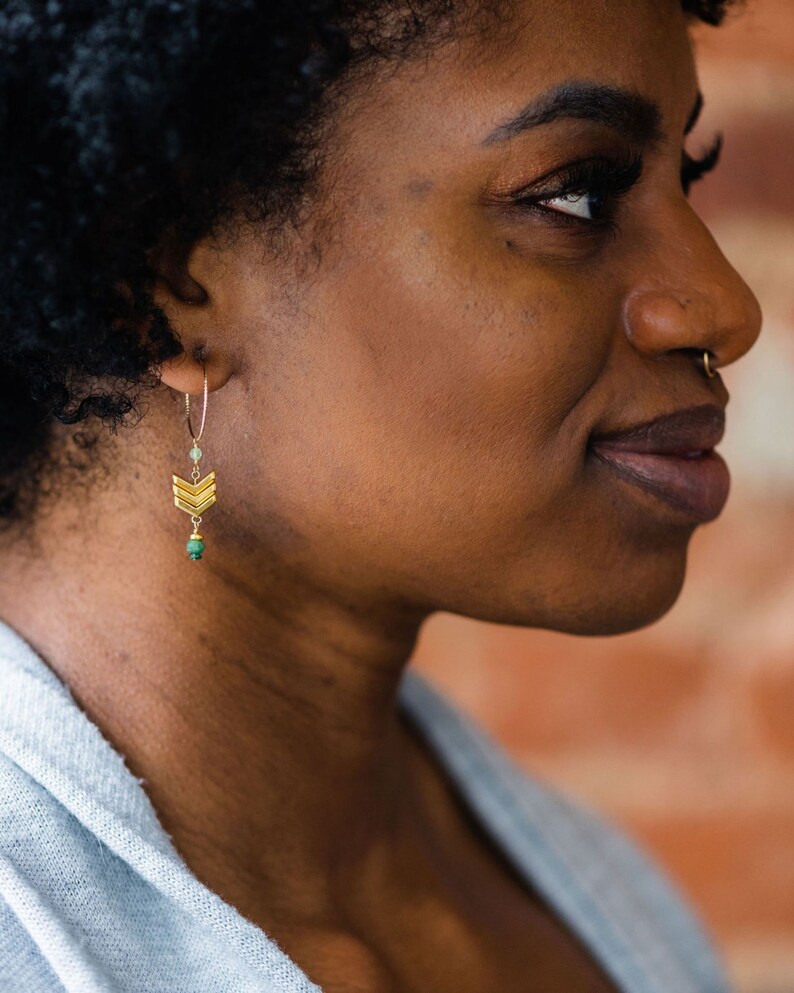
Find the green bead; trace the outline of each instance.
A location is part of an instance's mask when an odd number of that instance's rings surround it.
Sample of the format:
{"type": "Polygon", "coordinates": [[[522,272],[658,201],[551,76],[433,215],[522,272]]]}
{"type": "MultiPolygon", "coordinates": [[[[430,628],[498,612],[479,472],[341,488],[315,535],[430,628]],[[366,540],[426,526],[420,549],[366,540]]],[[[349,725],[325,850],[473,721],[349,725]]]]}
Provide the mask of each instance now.
{"type": "Polygon", "coordinates": [[[186,549],[191,560],[197,560],[201,558],[205,548],[205,544],[202,540],[189,539],[186,544],[186,549]]]}
{"type": "Polygon", "coordinates": [[[189,454],[190,458],[196,461],[200,460],[203,454],[201,448],[195,447],[190,450],[189,454]]]}

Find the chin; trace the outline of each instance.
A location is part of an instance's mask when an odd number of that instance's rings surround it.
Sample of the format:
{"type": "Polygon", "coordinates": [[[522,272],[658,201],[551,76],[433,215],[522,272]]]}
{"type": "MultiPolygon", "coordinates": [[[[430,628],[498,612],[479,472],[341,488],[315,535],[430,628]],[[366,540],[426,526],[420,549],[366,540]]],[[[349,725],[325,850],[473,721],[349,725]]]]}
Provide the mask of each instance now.
{"type": "Polygon", "coordinates": [[[555,584],[552,591],[538,595],[538,589],[523,585],[507,599],[474,609],[442,608],[488,622],[520,627],[548,629],[575,636],[608,636],[629,633],[655,623],[673,607],[681,593],[686,575],[687,555],[686,541],[673,547],[657,548],[655,554],[625,556],[607,569],[572,570],[563,588],[555,584]]]}
{"type": "Polygon", "coordinates": [[[576,609],[566,615],[561,615],[546,626],[564,633],[581,636],[608,636],[624,634],[641,629],[658,621],[673,607],[680,595],[684,584],[686,569],[686,556],[680,556],[674,561],[660,565],[649,575],[637,576],[634,582],[625,582],[632,577],[627,574],[623,576],[621,584],[604,584],[596,598],[587,601],[583,599],[576,609]]]}
{"type": "Polygon", "coordinates": [[[665,597],[628,604],[623,602],[610,611],[600,611],[574,619],[568,624],[555,625],[552,629],[575,636],[592,637],[621,635],[639,630],[658,621],[673,607],[680,593],[680,586],[675,592],[665,597]]]}

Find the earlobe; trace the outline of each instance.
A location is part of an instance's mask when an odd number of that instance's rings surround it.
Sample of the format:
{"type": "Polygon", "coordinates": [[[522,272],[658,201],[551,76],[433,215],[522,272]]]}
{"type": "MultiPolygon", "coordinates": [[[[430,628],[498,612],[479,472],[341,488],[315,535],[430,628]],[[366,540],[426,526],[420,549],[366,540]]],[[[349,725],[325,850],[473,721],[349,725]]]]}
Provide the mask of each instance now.
{"type": "Polygon", "coordinates": [[[208,349],[200,345],[190,351],[186,351],[179,355],[162,363],[159,367],[159,378],[161,382],[178,392],[196,395],[202,393],[204,385],[204,373],[206,369],[208,392],[212,392],[222,387],[229,379],[232,373],[231,364],[226,356],[217,351],[210,354],[208,349]]]}
{"type": "MultiPolygon", "coordinates": [[[[180,393],[187,393],[193,395],[200,393],[203,387],[204,366],[197,356],[183,352],[182,354],[166,361],[159,367],[159,378],[161,382],[180,393]]],[[[208,390],[212,388],[210,380],[210,370],[207,368],[208,390]]]]}

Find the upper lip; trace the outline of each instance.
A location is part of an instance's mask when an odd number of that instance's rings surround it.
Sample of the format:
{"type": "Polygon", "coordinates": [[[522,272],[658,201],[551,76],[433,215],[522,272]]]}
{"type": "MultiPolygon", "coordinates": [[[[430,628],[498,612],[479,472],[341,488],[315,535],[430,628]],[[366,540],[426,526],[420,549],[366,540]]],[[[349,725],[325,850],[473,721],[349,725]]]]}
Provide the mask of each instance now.
{"type": "Polygon", "coordinates": [[[624,429],[593,436],[591,443],[594,449],[606,451],[628,451],[646,454],[681,456],[710,451],[720,443],[725,433],[725,413],[722,408],[713,404],[706,404],[659,416],[649,421],[624,429]]]}

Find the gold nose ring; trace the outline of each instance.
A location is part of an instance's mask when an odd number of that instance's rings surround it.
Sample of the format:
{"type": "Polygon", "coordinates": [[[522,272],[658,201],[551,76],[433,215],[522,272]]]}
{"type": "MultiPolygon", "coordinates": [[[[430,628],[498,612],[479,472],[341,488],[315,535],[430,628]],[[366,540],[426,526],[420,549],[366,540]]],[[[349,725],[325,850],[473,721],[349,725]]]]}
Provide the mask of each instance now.
{"type": "Polygon", "coordinates": [[[717,375],[716,369],[712,366],[712,353],[709,351],[704,351],[703,356],[703,367],[707,377],[710,378],[715,378],[717,375]]]}

